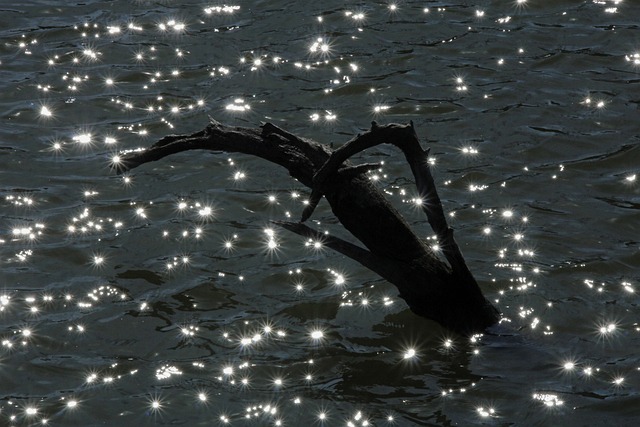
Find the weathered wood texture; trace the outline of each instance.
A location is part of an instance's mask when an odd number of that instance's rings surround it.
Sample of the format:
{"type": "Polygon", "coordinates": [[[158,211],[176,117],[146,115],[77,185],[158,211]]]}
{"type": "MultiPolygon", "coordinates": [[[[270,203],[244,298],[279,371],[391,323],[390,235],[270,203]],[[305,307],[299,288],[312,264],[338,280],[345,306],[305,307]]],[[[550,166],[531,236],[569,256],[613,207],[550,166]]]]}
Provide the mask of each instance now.
{"type": "Polygon", "coordinates": [[[299,137],[269,123],[264,124],[258,129],[225,126],[213,120],[205,129],[190,135],[174,135],[165,137],[145,150],[122,153],[119,169],[125,171],[179,152],[196,149],[243,153],[257,156],[286,168],[291,176],[312,190],[310,202],[299,223],[280,221],[275,222],[294,233],[323,240],[325,245],[359,262],[395,285],[411,310],[417,314],[435,321],[450,329],[463,334],[479,333],[499,320],[499,312],[483,295],[476,281],[468,268],[449,227],[428,165],[427,154],[421,147],[413,125],[390,124],[382,126],[374,122],[370,130],[357,136],[336,150],[311,140],[299,137]],[[363,173],[377,165],[353,166],[347,159],[355,153],[382,143],[394,144],[403,152],[412,170],[422,202],[422,207],[432,228],[438,237],[444,261],[416,236],[400,214],[363,173]],[[301,223],[310,216],[323,195],[329,203],[333,212],[345,228],[368,249],[335,237],[329,237],[301,223]]]}

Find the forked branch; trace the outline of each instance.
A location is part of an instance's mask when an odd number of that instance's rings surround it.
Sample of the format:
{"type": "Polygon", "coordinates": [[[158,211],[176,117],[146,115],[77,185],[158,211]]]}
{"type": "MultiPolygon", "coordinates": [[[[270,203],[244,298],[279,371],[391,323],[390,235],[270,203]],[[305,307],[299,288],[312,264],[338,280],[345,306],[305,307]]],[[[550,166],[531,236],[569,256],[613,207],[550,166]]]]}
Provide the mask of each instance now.
{"type": "Polygon", "coordinates": [[[120,168],[122,172],[182,151],[197,149],[243,153],[257,156],[286,168],[293,177],[312,190],[309,206],[303,213],[303,220],[308,218],[321,198],[325,196],[337,218],[352,235],[365,245],[367,249],[335,237],[322,234],[301,223],[277,222],[281,227],[308,238],[322,238],[325,245],[355,260],[379,274],[397,287],[401,296],[413,311],[460,333],[478,333],[499,320],[499,313],[485,298],[465,262],[448,224],[429,168],[428,152],[422,149],[412,123],[408,125],[395,124],[379,125],[374,122],[370,130],[359,135],[334,151],[314,141],[294,135],[270,123],[263,124],[260,129],[229,127],[212,120],[205,129],[190,135],[176,135],[165,137],[147,149],[122,153],[120,168]],[[352,165],[348,159],[363,150],[384,143],[394,144],[403,152],[412,170],[422,202],[422,208],[437,235],[448,265],[440,260],[437,255],[414,234],[404,219],[364,174],[379,166],[374,164],[352,165]]]}

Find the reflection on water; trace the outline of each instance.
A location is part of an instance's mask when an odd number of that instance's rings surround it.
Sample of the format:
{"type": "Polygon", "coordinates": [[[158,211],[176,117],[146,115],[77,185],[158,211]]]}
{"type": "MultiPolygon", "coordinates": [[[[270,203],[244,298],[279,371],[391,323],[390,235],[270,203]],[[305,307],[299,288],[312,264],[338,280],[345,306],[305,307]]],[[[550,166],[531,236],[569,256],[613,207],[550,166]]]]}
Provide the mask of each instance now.
{"type": "MultiPolygon", "coordinates": [[[[638,160],[635,87],[638,83],[637,5],[620,1],[528,1],[444,4],[437,2],[320,3],[312,5],[287,1],[217,4],[136,1],[86,2],[82,6],[6,4],[0,64],[4,126],[0,130],[2,213],[0,223],[0,417],[3,425],[100,425],[106,424],[271,425],[556,425],[634,425],[639,400],[638,319],[638,160]],[[394,287],[363,268],[325,249],[322,241],[305,241],[271,225],[271,219],[298,218],[309,192],[274,166],[243,155],[188,152],[116,177],[120,151],[142,148],[169,133],[187,133],[204,127],[209,117],[248,127],[270,120],[302,135],[339,146],[372,121],[413,121],[432,149],[430,160],[461,245],[485,292],[505,314],[502,323],[481,336],[462,338],[408,312],[394,287]]],[[[363,155],[381,164],[370,176],[436,251],[439,246],[421,213],[420,201],[402,158],[392,147],[378,147],[363,155]]],[[[316,227],[338,235],[345,233],[322,202],[315,215],[316,227]]]]}

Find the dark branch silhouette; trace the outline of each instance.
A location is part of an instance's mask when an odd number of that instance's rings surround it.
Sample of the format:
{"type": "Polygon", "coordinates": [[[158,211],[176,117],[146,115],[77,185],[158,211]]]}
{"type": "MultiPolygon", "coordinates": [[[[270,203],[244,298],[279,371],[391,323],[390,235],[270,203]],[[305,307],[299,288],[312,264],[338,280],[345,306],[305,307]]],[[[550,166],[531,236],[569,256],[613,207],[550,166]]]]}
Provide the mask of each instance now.
{"type": "Polygon", "coordinates": [[[413,125],[392,124],[382,125],[373,122],[370,130],[358,135],[336,150],[311,140],[296,136],[270,123],[265,123],[258,129],[226,126],[212,119],[210,124],[203,130],[190,135],[174,135],[165,137],[145,150],[125,152],[121,156],[120,170],[125,171],[179,152],[196,149],[244,153],[257,156],[286,168],[293,177],[312,190],[309,202],[302,215],[301,222],[275,221],[278,225],[299,235],[322,240],[324,245],[362,264],[395,285],[412,311],[462,334],[479,333],[499,320],[499,313],[485,297],[469,269],[449,227],[428,165],[428,151],[422,149],[413,125]],[[352,165],[348,158],[366,149],[384,143],[392,144],[403,152],[411,168],[427,219],[437,236],[446,263],[414,234],[405,220],[365,175],[367,171],[377,168],[376,164],[352,165]],[[366,249],[337,237],[324,235],[302,223],[311,216],[323,195],[329,203],[333,212],[347,230],[364,245],[366,249]]]}

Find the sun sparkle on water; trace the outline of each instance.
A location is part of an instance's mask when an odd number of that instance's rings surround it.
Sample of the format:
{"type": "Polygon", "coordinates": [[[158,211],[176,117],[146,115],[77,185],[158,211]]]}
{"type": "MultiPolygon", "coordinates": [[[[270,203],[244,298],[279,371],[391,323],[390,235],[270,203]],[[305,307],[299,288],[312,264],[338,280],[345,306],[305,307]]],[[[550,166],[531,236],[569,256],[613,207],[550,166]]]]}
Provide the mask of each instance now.
{"type": "MultiPolygon", "coordinates": [[[[236,324],[225,324],[229,334],[218,354],[192,364],[180,359],[182,352],[207,348],[213,323],[191,319],[209,311],[201,293],[220,291],[234,293],[234,299],[254,290],[266,266],[234,272],[235,259],[255,255],[246,247],[263,242],[265,250],[287,249],[305,259],[332,259],[323,239],[304,240],[305,250],[299,251],[301,239],[288,246],[288,236],[277,231],[266,232],[228,216],[227,199],[215,199],[215,206],[205,195],[199,203],[191,188],[174,192],[185,199],[148,196],[151,200],[135,199],[146,196],[148,177],[132,184],[132,176],[123,176],[114,191],[89,181],[83,195],[76,189],[69,206],[81,206],[60,224],[45,217],[50,202],[60,196],[57,186],[4,200],[10,216],[29,220],[10,225],[0,239],[0,247],[13,249],[3,260],[22,280],[42,266],[37,264],[61,249],[48,246],[59,235],[69,243],[69,259],[101,268],[80,267],[83,275],[102,284],[82,292],[72,280],[65,291],[47,288],[46,296],[14,292],[11,280],[0,298],[0,312],[10,325],[0,338],[2,353],[1,367],[8,367],[26,352],[46,348],[46,338],[55,334],[54,325],[60,325],[65,341],[80,348],[92,348],[92,338],[108,331],[90,319],[96,315],[110,323],[109,310],[124,326],[121,333],[145,333],[145,327],[162,316],[170,323],[163,332],[176,347],[159,351],[158,360],[165,357],[173,362],[160,361],[147,371],[129,360],[130,368],[95,366],[80,387],[88,400],[67,397],[61,401],[49,399],[22,405],[16,411],[3,404],[0,417],[14,410],[16,425],[31,411],[29,423],[61,423],[74,407],[84,416],[97,399],[109,395],[133,370],[149,377],[154,385],[156,380],[163,382],[163,398],[140,399],[139,411],[157,417],[179,413],[180,390],[187,389],[187,400],[202,409],[210,406],[222,423],[236,425],[243,417],[225,406],[224,398],[200,388],[201,381],[221,377],[225,395],[251,400],[247,393],[273,395],[283,388],[302,398],[283,399],[276,416],[266,418],[276,403],[252,401],[251,421],[279,425],[291,425],[296,422],[289,414],[295,404],[315,419],[360,426],[403,421],[401,416],[380,418],[384,411],[378,411],[376,422],[358,409],[347,413],[336,405],[321,405],[305,391],[317,392],[316,384],[341,379],[327,374],[324,366],[329,360],[321,343],[328,338],[350,345],[358,341],[342,332],[341,319],[353,315],[368,328],[368,318],[404,310],[403,302],[377,281],[374,290],[361,282],[360,271],[341,265],[324,270],[289,265],[285,267],[268,266],[275,275],[266,282],[280,283],[268,297],[279,299],[282,291],[291,307],[311,301],[314,308],[335,305],[338,315],[312,328],[292,322],[285,325],[242,324],[258,314],[249,313],[236,324]],[[288,366],[280,372],[262,373],[270,368],[267,358],[293,351],[297,344],[306,349],[312,347],[317,364],[307,363],[308,353],[300,356],[304,369],[288,366]],[[157,239],[157,248],[150,248],[134,271],[128,256],[121,256],[121,242],[130,237],[134,242],[157,239]],[[149,294],[134,288],[130,296],[127,290],[100,285],[115,282],[150,288],[149,294]],[[161,289],[170,289],[176,282],[190,290],[167,297],[161,289]],[[126,274],[140,274],[146,278],[125,279],[126,274]],[[171,313],[177,305],[184,296],[184,307],[171,313]],[[280,273],[286,276],[288,270],[294,272],[281,283],[280,273]],[[48,322],[57,315],[64,322],[48,322]],[[126,200],[123,211],[116,201],[126,200]],[[190,285],[202,277],[205,283],[190,285]],[[234,220],[238,225],[225,229],[234,220]],[[18,315],[25,323],[13,320],[18,315]]],[[[341,135],[343,126],[352,127],[348,99],[361,100],[362,116],[384,115],[390,119],[404,113],[425,115],[425,111],[412,108],[433,103],[401,98],[402,89],[392,77],[374,81],[376,56],[369,56],[369,43],[363,35],[379,29],[392,36],[395,26],[407,29],[416,24],[430,26],[457,13],[464,17],[464,28],[474,39],[482,35],[481,25],[506,33],[529,17],[529,9],[513,10],[514,4],[522,6],[527,2],[515,0],[504,7],[462,10],[455,6],[419,8],[405,2],[389,3],[337,13],[321,13],[309,29],[299,35],[300,42],[278,50],[277,45],[257,48],[255,43],[240,53],[232,42],[227,46],[232,52],[225,57],[224,49],[201,65],[191,42],[204,28],[212,38],[242,38],[246,8],[232,5],[199,7],[196,20],[186,10],[183,17],[160,16],[155,22],[142,13],[130,22],[110,23],[86,22],[69,29],[78,40],[70,40],[69,48],[51,50],[47,28],[19,38],[15,44],[17,54],[42,62],[43,73],[32,90],[35,100],[30,105],[29,118],[46,130],[47,151],[60,165],[89,164],[93,153],[100,151],[115,170],[121,163],[123,151],[150,143],[168,132],[183,133],[179,127],[212,111],[221,112],[240,125],[250,114],[250,120],[266,120],[264,114],[276,114],[267,120],[285,119],[313,125],[315,131],[341,135]],[[254,82],[281,78],[288,87],[307,87],[314,101],[297,109],[275,113],[276,99],[250,86],[254,82]],[[77,107],[93,99],[104,98],[105,123],[77,123],[77,107]],[[188,93],[178,88],[213,87],[217,95],[206,100],[199,94],[188,93]],[[116,54],[119,67],[111,67],[116,54]],[[371,103],[372,92],[379,99],[371,103]],[[143,46],[135,52],[130,46],[143,46]]],[[[505,194],[522,182],[517,176],[497,182],[475,178],[461,184],[455,175],[446,178],[448,190],[464,189],[464,197],[474,198],[465,209],[450,209],[465,221],[472,211],[482,215],[473,229],[488,246],[489,257],[499,258],[490,268],[489,290],[495,286],[500,308],[509,307],[504,314],[532,333],[548,338],[554,332],[553,312],[562,311],[566,303],[561,297],[537,302],[549,276],[563,274],[551,266],[549,250],[535,241],[544,230],[537,215],[529,221],[523,214],[523,204],[516,202],[508,208],[493,207],[475,209],[500,192],[505,194]]],[[[220,159],[223,180],[233,187],[232,200],[242,208],[254,209],[244,202],[255,195],[256,209],[265,209],[267,199],[270,215],[294,215],[304,202],[305,195],[297,190],[284,195],[287,187],[268,193],[251,187],[263,175],[250,161],[242,165],[220,159]]],[[[454,68],[464,73],[453,77],[447,70],[430,81],[435,92],[440,86],[447,99],[453,98],[470,115],[472,102],[482,102],[483,109],[499,108],[499,102],[514,85],[506,79],[502,91],[491,91],[491,77],[479,75],[479,69],[457,62],[454,68]]],[[[558,361],[565,382],[592,377],[599,389],[614,392],[634,386],[635,371],[608,366],[606,357],[588,359],[582,356],[574,361],[558,361]]],[[[638,327],[621,317],[607,315],[588,325],[587,340],[608,351],[638,332],[638,327]]],[[[478,342],[472,346],[437,341],[432,348],[410,347],[394,353],[391,358],[406,360],[400,372],[420,358],[420,363],[431,363],[431,356],[443,353],[448,359],[465,350],[469,356],[489,352],[478,342]]],[[[615,299],[620,307],[634,297],[636,284],[631,280],[584,279],[592,286],[584,286],[579,277],[581,298],[615,299]]],[[[582,115],[591,113],[606,126],[606,115],[623,104],[596,86],[586,98],[583,92],[569,97],[582,107],[582,115]]],[[[483,400],[470,401],[461,396],[472,387],[467,383],[463,387],[442,389],[449,400],[455,392],[467,415],[480,422],[491,416],[509,421],[503,408],[483,400]]],[[[486,68],[504,74],[531,60],[525,50],[509,42],[508,36],[499,54],[486,59],[486,68]]],[[[495,154],[495,145],[469,139],[457,148],[469,163],[495,154]]],[[[561,406],[565,395],[536,390],[533,400],[545,407],[561,406]]],[[[611,175],[629,191],[635,191],[636,171],[629,167],[611,175]]],[[[630,72],[637,72],[638,54],[633,51],[618,58],[630,72]]],[[[372,323],[377,327],[394,329],[383,345],[392,343],[400,329],[391,319],[372,323]]],[[[394,177],[385,170],[371,173],[371,181],[381,186],[394,177]]],[[[358,347],[369,356],[384,361],[385,354],[372,344],[358,347]]],[[[389,195],[401,194],[408,205],[411,189],[388,187],[389,195]]],[[[416,84],[411,71],[402,78],[403,84],[416,84]]],[[[551,172],[561,186],[561,166],[551,172]]],[[[450,159],[439,153],[438,164],[449,165],[450,159]]],[[[446,41],[452,48],[469,38],[446,41]]],[[[409,66],[418,52],[404,54],[409,66]]],[[[446,175],[458,174],[448,166],[441,166],[446,175]]],[[[151,176],[166,166],[150,166],[151,176]]],[[[535,165],[529,165],[531,170],[523,173],[536,174],[535,165]]],[[[615,8],[603,9],[606,14],[613,14],[615,8]]],[[[454,413],[448,401],[447,416],[454,413]]],[[[480,387],[474,398],[488,389],[480,387]]],[[[567,402],[578,398],[566,394],[567,402]]],[[[421,207],[423,201],[415,199],[414,204],[421,207]]],[[[224,314],[227,307],[215,312],[224,314]]]]}

